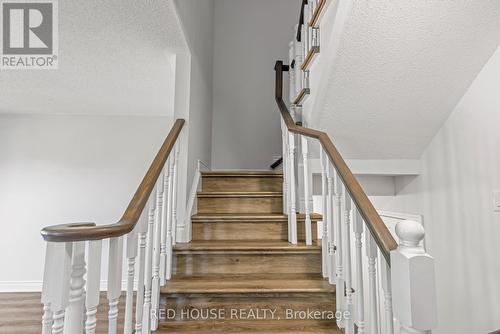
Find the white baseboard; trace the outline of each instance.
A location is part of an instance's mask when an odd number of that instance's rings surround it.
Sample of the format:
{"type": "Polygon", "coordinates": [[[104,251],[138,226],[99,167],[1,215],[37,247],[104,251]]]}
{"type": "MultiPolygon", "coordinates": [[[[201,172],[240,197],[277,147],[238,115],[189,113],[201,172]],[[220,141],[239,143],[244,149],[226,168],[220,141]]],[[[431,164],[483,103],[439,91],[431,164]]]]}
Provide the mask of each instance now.
{"type": "MultiPolygon", "coordinates": [[[[42,281],[0,281],[0,293],[17,292],[42,292],[43,283],[42,281]]],[[[100,291],[107,291],[107,280],[102,280],[100,283],[100,291]]],[[[127,284],[126,280],[122,280],[122,290],[125,291],[127,284]]],[[[134,284],[134,289],[137,289],[137,281],[134,284]]]]}

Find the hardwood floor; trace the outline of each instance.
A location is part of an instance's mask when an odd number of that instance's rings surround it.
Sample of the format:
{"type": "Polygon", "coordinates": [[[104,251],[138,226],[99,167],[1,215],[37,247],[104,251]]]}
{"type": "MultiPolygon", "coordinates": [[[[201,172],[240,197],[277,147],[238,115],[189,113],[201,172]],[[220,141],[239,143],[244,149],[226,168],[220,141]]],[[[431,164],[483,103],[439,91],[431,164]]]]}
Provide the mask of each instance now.
{"type": "MultiPolygon", "coordinates": [[[[41,334],[42,306],[40,302],[40,293],[31,292],[29,293],[0,293],[0,333],[5,334],[41,334]]],[[[107,334],[108,330],[107,313],[108,309],[107,305],[106,294],[102,292],[100,304],[98,308],[98,322],[96,334],[107,334]]],[[[119,321],[118,331],[123,333],[123,321],[125,305],[125,298],[123,294],[119,305],[118,323],[119,321]]]]}

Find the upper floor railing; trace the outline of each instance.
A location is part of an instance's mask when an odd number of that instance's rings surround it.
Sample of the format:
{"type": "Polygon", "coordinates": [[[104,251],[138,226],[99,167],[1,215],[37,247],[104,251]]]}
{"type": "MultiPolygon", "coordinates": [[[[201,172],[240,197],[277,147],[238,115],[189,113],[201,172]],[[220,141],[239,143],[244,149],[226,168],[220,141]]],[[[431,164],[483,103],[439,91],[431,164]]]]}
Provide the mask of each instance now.
{"type": "MultiPolygon", "coordinates": [[[[289,47],[289,65],[284,65],[282,61],[276,61],[275,97],[281,116],[284,182],[284,213],[288,214],[289,238],[290,243],[297,243],[297,229],[296,212],[301,211],[305,212],[306,244],[312,244],[311,214],[312,210],[312,174],[310,167],[311,145],[317,145],[321,169],[321,188],[323,223],[321,234],[323,275],[336,289],[337,325],[347,333],[391,334],[395,333],[429,333],[437,324],[434,260],[423,248],[424,230],[422,225],[415,221],[401,221],[396,226],[396,233],[399,239],[399,246],[354,175],[349,168],[327,133],[306,127],[307,121],[302,115],[303,105],[312,92],[310,86],[311,75],[321,75],[321,70],[313,67],[314,60],[320,55],[320,29],[325,28],[323,18],[331,0],[303,0],[299,22],[289,47]],[[292,113],[283,99],[284,73],[288,73],[289,103],[292,113]]],[[[336,16],[330,12],[330,18],[336,16]]]]}
{"type": "Polygon", "coordinates": [[[95,333],[98,324],[96,315],[102,289],[106,290],[109,307],[107,323],[109,334],[114,334],[121,328],[120,332],[127,334],[136,333],[150,333],[158,328],[160,289],[172,275],[172,249],[176,241],[179,138],[185,122],[183,119],[177,119],[118,223],[104,225],[97,225],[93,223],[80,223],[52,226],[44,228],[41,233],[47,244],[42,297],[43,308],[42,329],[43,334],[95,333]],[[125,312],[122,324],[118,320],[118,310],[119,300],[122,293],[122,266],[127,265],[125,312]],[[108,266],[105,271],[107,278],[106,286],[101,288],[101,269],[103,240],[108,240],[108,266]],[[137,261],[138,274],[134,273],[137,261]]]}

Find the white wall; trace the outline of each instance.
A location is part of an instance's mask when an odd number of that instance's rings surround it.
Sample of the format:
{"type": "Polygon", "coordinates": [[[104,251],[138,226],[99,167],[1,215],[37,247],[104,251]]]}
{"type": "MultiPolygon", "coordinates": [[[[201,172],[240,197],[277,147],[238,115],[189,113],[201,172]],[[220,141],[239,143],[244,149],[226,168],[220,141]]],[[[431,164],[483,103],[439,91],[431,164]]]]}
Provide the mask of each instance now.
{"type": "Polygon", "coordinates": [[[301,0],[215,0],[215,36],[214,59],[213,142],[212,160],[215,169],[268,169],[274,155],[281,156],[281,143],[280,118],[274,98],[274,85],[275,77],[273,68],[277,59],[288,59],[288,41],[292,38],[294,25],[298,23],[301,0]]]}
{"type": "Polygon", "coordinates": [[[92,222],[103,224],[116,222],[121,216],[169,130],[172,124],[172,117],[29,115],[17,115],[1,114],[0,120],[0,221],[3,231],[0,236],[0,290],[40,289],[44,262],[45,244],[40,235],[40,231],[44,226],[72,222],[92,222]]]}
{"type": "Polygon", "coordinates": [[[492,192],[500,189],[500,95],[498,91],[500,84],[500,47],[483,69],[425,151],[422,157],[423,171],[421,177],[410,179],[399,185],[399,195],[392,199],[385,199],[377,204],[380,209],[424,214],[428,250],[436,259],[439,328],[435,333],[443,334],[454,333],[458,334],[485,333],[500,329],[500,256],[500,212],[493,212],[492,192]]]}
{"type": "MultiPolygon", "coordinates": [[[[212,102],[213,40],[214,6],[213,0],[175,0],[176,8],[185,38],[189,48],[187,52],[183,51],[177,54],[176,73],[176,96],[175,117],[184,118],[187,122],[181,138],[183,148],[188,148],[188,152],[181,150],[179,161],[179,204],[180,208],[185,208],[188,194],[186,190],[190,189],[198,159],[209,165],[211,164],[212,138],[212,102]]],[[[178,236],[180,241],[187,241],[188,237],[186,227],[189,217],[184,216],[184,209],[179,212],[180,223],[178,236]]]]}

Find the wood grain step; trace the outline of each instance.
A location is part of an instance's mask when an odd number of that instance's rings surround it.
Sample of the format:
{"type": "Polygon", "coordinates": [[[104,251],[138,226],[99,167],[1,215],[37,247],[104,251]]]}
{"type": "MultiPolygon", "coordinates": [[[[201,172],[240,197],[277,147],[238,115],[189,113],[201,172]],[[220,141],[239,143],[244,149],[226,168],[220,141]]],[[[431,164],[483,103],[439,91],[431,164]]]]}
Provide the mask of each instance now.
{"type": "Polygon", "coordinates": [[[211,240],[207,241],[193,241],[190,243],[176,244],[173,251],[177,254],[193,254],[216,253],[230,254],[235,253],[268,254],[278,254],[283,253],[288,254],[297,253],[306,254],[308,253],[317,254],[321,252],[321,246],[317,244],[316,245],[308,246],[301,244],[294,245],[284,241],[246,240],[248,241],[234,240],[224,240],[218,241],[211,240]]]}
{"type": "Polygon", "coordinates": [[[218,171],[202,171],[201,173],[203,177],[258,177],[256,176],[263,177],[274,177],[276,178],[283,177],[283,172],[267,171],[250,171],[240,170],[232,171],[220,170],[218,171]]]}
{"type": "Polygon", "coordinates": [[[290,274],[279,274],[221,275],[197,276],[188,276],[180,275],[175,277],[162,288],[161,292],[167,294],[215,294],[219,295],[236,294],[291,294],[322,293],[333,294],[335,291],[335,286],[329,285],[327,280],[324,280],[319,274],[302,274],[292,273],[290,274]]]}
{"type": "Polygon", "coordinates": [[[195,275],[228,274],[277,273],[312,273],[319,274],[321,270],[321,246],[292,245],[285,241],[236,241],[194,241],[188,244],[177,244],[174,250],[174,273],[178,275],[184,275],[188,274],[195,275]]]}
{"type": "MultiPolygon", "coordinates": [[[[192,241],[205,240],[276,240],[288,240],[288,219],[286,215],[278,214],[243,214],[239,215],[229,214],[223,214],[215,215],[208,214],[204,215],[194,215],[192,218],[192,241]]],[[[305,219],[305,215],[298,215],[297,219],[298,223],[298,242],[305,242],[305,227],[304,223],[305,219]]],[[[321,220],[321,215],[315,214],[312,217],[313,242],[317,240],[317,226],[316,221],[321,220]]]]}
{"type": "Polygon", "coordinates": [[[303,334],[323,334],[321,333],[337,334],[344,333],[339,330],[334,321],[328,320],[257,320],[235,321],[219,320],[217,321],[201,321],[185,323],[186,322],[164,322],[160,323],[160,330],[156,333],[170,333],[174,334],[181,333],[195,333],[199,334],[212,333],[221,333],[230,334],[234,333],[245,334],[288,334],[292,333],[303,334]]]}
{"type": "Polygon", "coordinates": [[[274,214],[283,212],[283,196],[281,192],[200,192],[197,197],[198,197],[197,207],[198,213],[202,214],[211,213],[209,214],[232,213],[259,213],[274,214]]]}
{"type": "Polygon", "coordinates": [[[282,191],[283,183],[283,178],[282,174],[265,172],[223,172],[212,172],[202,173],[202,190],[207,191],[282,191]]]}
{"type": "MultiPolygon", "coordinates": [[[[213,214],[209,213],[203,214],[199,213],[192,216],[192,222],[239,222],[243,221],[258,222],[287,222],[288,216],[281,213],[274,214],[252,213],[234,214],[236,213],[217,214],[213,214]]],[[[323,217],[319,214],[314,213],[310,216],[312,221],[320,221],[323,217]]],[[[297,221],[305,221],[305,214],[297,214],[297,221]]]]}

